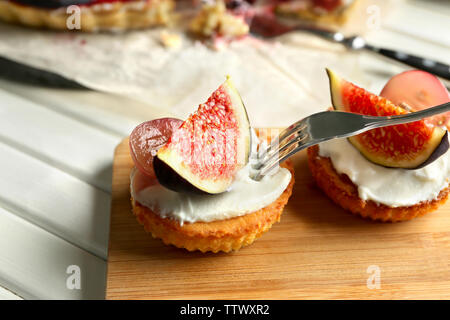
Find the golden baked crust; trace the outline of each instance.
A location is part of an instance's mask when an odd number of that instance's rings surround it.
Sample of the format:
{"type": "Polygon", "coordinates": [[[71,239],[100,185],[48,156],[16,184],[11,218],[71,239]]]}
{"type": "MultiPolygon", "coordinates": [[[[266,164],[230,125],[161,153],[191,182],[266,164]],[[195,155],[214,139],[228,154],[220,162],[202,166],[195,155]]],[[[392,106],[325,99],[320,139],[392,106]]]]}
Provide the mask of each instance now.
{"type": "Polygon", "coordinates": [[[442,190],[436,199],[432,201],[422,202],[416,205],[392,208],[382,204],[378,204],[370,200],[366,201],[359,198],[357,188],[346,174],[338,174],[329,158],[319,156],[319,148],[317,145],[307,149],[308,157],[308,164],[311,172],[317,184],[332,200],[343,208],[362,217],[385,222],[395,222],[409,220],[435,210],[447,200],[450,190],[449,186],[442,190]]]}
{"type": "MultiPolygon", "coordinates": [[[[82,7],[80,20],[81,24],[81,31],[89,32],[103,30],[116,30],[137,29],[160,25],[165,25],[170,22],[174,4],[173,0],[138,0],[129,2],[117,2],[111,3],[106,6],[100,4],[82,7]]],[[[47,28],[58,30],[68,30],[66,23],[69,16],[66,12],[66,8],[49,9],[27,6],[4,0],[0,0],[0,19],[7,22],[21,24],[26,26],[47,28]]]]}
{"type": "Polygon", "coordinates": [[[326,12],[322,14],[310,7],[299,9],[293,9],[290,2],[283,2],[276,6],[275,9],[276,14],[293,18],[297,18],[301,20],[311,21],[312,22],[325,25],[331,24],[338,25],[342,25],[346,23],[350,14],[354,9],[358,0],[354,0],[351,4],[345,7],[337,9],[331,12],[326,12]]]}
{"type": "Polygon", "coordinates": [[[142,224],[147,232],[151,233],[154,238],[158,238],[168,245],[173,245],[180,248],[184,248],[190,251],[199,250],[203,252],[211,251],[215,253],[220,251],[229,252],[250,244],[263,233],[270,229],[273,224],[279,221],[284,207],[288,201],[293,189],[294,181],[294,171],[292,163],[289,160],[280,165],[290,170],[292,176],[289,184],[279,198],[269,205],[257,211],[242,216],[224,220],[208,222],[203,222],[187,223],[180,225],[178,221],[167,218],[162,218],[157,214],[133,199],[131,199],[133,211],[139,223],[142,224]]]}

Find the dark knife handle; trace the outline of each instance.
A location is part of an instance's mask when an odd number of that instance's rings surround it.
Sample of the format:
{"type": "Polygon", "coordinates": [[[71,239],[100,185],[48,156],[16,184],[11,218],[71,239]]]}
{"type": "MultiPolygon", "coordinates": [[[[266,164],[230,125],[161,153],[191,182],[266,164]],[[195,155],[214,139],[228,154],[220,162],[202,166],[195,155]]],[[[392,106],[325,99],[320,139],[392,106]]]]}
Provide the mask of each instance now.
{"type": "Polygon", "coordinates": [[[4,57],[0,56],[0,77],[9,80],[32,85],[37,85],[52,88],[78,89],[82,90],[87,88],[76,82],[54,73],[26,65],[9,59],[4,57]]]}
{"type": "Polygon", "coordinates": [[[367,44],[366,49],[376,52],[384,56],[406,64],[415,68],[423,70],[445,79],[450,80],[450,66],[446,64],[429,59],[424,58],[416,56],[402,52],[389,49],[375,47],[367,44]]]}

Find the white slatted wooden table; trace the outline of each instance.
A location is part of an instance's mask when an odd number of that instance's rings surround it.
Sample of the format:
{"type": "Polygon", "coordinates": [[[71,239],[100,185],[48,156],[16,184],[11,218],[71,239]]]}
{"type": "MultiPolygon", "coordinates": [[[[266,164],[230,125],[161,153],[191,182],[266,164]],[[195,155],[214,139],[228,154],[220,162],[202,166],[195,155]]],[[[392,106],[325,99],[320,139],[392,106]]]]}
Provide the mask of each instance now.
{"type": "MultiPolygon", "coordinates": [[[[0,79],[0,235],[0,299],[100,299],[104,298],[111,187],[111,167],[114,148],[138,123],[151,118],[171,115],[170,110],[156,109],[131,99],[98,92],[41,88],[0,79]],[[72,265],[79,266],[81,273],[81,289],[68,289],[66,283],[68,277],[67,268],[72,265]]],[[[384,23],[381,29],[369,33],[368,38],[372,43],[413,52],[450,63],[450,3],[411,0],[399,2],[384,23]]],[[[370,73],[370,88],[377,93],[393,73],[404,70],[403,66],[389,63],[370,54],[363,54],[358,58],[363,72],[370,73]]],[[[287,72],[282,66],[278,66],[280,72],[287,72]]],[[[304,116],[296,114],[294,118],[304,116]]]]}

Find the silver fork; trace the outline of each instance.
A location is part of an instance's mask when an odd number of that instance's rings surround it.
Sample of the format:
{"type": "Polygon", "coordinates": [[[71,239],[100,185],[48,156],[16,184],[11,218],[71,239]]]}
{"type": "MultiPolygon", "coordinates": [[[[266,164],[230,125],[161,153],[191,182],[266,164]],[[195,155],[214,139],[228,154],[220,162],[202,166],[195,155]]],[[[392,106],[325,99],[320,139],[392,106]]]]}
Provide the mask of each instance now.
{"type": "Polygon", "coordinates": [[[450,111],[450,102],[423,110],[402,115],[392,116],[370,116],[337,111],[326,111],[314,114],[294,123],[279,134],[269,146],[264,153],[263,160],[255,167],[256,171],[252,178],[258,181],[264,176],[271,173],[280,163],[301,150],[328,140],[353,136],[372,129],[389,126],[408,123],[420,120],[427,117],[450,111]]]}

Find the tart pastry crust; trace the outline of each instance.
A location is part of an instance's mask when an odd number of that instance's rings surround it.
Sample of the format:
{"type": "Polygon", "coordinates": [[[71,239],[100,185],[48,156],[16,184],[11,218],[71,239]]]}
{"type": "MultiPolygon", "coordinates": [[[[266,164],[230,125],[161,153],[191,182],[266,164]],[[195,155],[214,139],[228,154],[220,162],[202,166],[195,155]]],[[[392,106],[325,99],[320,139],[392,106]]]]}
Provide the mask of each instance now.
{"type": "Polygon", "coordinates": [[[324,12],[319,11],[313,7],[308,6],[299,8],[293,7],[291,2],[283,2],[276,6],[275,9],[276,14],[283,16],[294,18],[320,24],[327,25],[331,24],[334,25],[342,25],[346,23],[350,14],[354,9],[358,0],[354,0],[348,5],[343,6],[329,12],[326,11],[324,12]]]}
{"type": "MultiPolygon", "coordinates": [[[[90,6],[81,6],[81,27],[80,31],[90,32],[104,30],[118,30],[137,29],[160,25],[167,25],[171,20],[171,13],[174,7],[174,0],[137,0],[135,1],[123,2],[119,1],[105,4],[94,4],[90,6]]],[[[66,12],[67,7],[55,9],[49,9],[23,5],[7,0],[0,0],[0,19],[7,22],[20,24],[33,27],[39,27],[60,30],[68,30],[67,24],[67,20],[70,15],[66,12]]]]}
{"type": "Polygon", "coordinates": [[[367,218],[384,222],[396,222],[410,220],[416,217],[424,215],[437,209],[446,202],[450,191],[450,187],[441,190],[437,198],[432,201],[422,202],[413,206],[391,207],[371,201],[366,201],[359,198],[357,187],[345,174],[339,174],[335,169],[329,157],[319,157],[319,148],[317,145],[307,149],[309,168],[318,186],[338,205],[354,214],[367,218]]]}
{"type": "Polygon", "coordinates": [[[147,232],[151,233],[154,238],[158,238],[168,245],[173,245],[179,248],[184,248],[190,251],[199,250],[203,252],[211,251],[215,253],[220,251],[229,252],[250,244],[268,230],[269,230],[274,223],[279,221],[284,207],[291,195],[294,183],[294,171],[292,163],[289,160],[280,165],[290,170],[292,176],[289,184],[279,198],[269,205],[257,211],[241,216],[219,221],[205,222],[186,223],[182,225],[177,221],[169,218],[161,218],[158,214],[131,198],[133,212],[140,224],[142,224],[147,232]]]}

